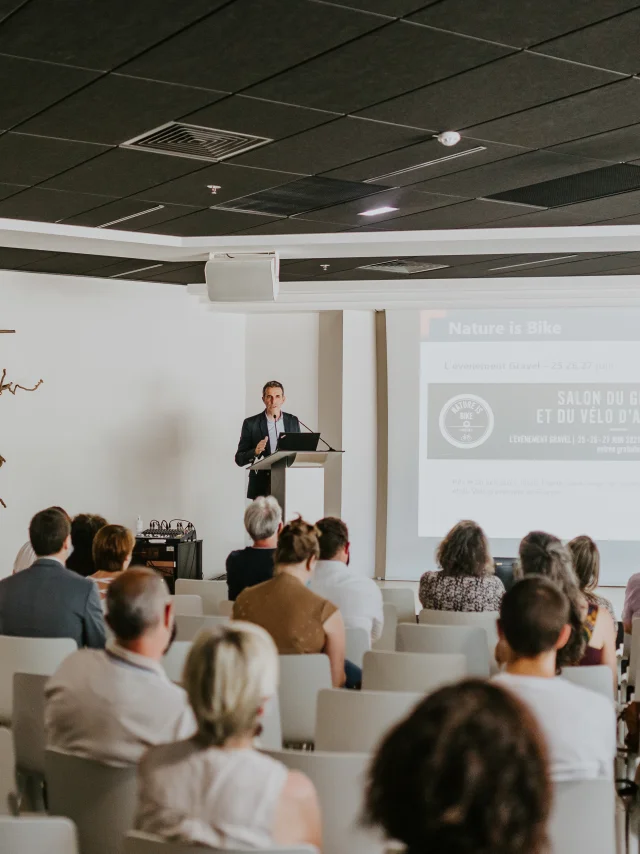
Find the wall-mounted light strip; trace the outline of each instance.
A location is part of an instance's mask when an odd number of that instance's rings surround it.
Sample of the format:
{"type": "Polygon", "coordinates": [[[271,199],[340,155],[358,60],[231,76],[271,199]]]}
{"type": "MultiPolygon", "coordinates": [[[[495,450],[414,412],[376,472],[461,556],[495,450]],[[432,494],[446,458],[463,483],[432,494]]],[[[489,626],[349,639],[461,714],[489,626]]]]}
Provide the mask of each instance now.
{"type": "Polygon", "coordinates": [[[365,180],[363,183],[375,183],[381,180],[425,168],[448,161],[475,154],[486,150],[486,146],[479,146],[474,148],[448,155],[429,161],[424,162],[379,176],[365,180]]]}
{"type": "Polygon", "coordinates": [[[146,210],[139,212],[123,217],[114,220],[101,225],[97,226],[97,228],[104,228],[139,217],[143,216],[150,213],[164,209],[164,205],[161,204],[146,210]]]}
{"type": "Polygon", "coordinates": [[[579,257],[575,253],[574,255],[560,256],[538,260],[538,261],[525,262],[523,263],[504,266],[489,269],[489,272],[512,269],[549,263],[556,261],[566,260],[579,257]]]}
{"type": "Polygon", "coordinates": [[[139,268],[110,276],[107,278],[116,278],[128,276],[140,272],[156,268],[164,266],[160,263],[158,264],[151,265],[139,268]]]}

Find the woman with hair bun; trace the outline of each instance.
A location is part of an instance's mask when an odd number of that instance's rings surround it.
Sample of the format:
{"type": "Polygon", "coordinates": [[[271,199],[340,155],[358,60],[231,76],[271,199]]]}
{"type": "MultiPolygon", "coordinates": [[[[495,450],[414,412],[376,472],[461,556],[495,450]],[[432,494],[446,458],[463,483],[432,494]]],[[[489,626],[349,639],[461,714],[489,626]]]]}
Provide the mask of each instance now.
{"type": "Polygon", "coordinates": [[[330,662],[333,687],[357,687],[362,678],[360,669],[345,659],[345,629],[340,611],[332,603],[309,590],[307,585],[312,576],[319,554],[318,530],[300,517],[287,524],[280,532],[274,558],[274,578],[242,591],[234,603],[233,619],[247,621],[262,626],[273,638],[280,654],[311,654],[326,653],[330,662]]]}
{"type": "Polygon", "coordinates": [[[470,680],[443,688],[428,696],[384,738],[372,762],[365,797],[364,819],[367,825],[381,829],[388,839],[401,842],[407,854],[430,852],[441,854],[468,854],[473,851],[488,854],[544,854],[547,850],[547,826],[551,797],[547,752],[543,736],[532,714],[514,695],[487,681],[470,680]]]}

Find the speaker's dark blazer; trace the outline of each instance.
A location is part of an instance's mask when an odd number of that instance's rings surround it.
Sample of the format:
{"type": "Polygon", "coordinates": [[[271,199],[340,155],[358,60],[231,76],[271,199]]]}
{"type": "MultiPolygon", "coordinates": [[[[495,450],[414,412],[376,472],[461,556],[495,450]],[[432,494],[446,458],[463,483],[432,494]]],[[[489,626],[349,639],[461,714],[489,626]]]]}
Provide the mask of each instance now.
{"type": "Polygon", "coordinates": [[[104,620],[97,586],[94,581],[83,577],[66,568],[56,560],[41,557],[30,567],[0,581],[0,634],[14,636],[52,638],[73,638],[79,647],[104,648],[106,639],[104,620]]]}
{"type": "MultiPolygon", "coordinates": [[[[239,442],[235,457],[236,465],[244,467],[250,465],[256,459],[255,450],[260,441],[269,436],[266,414],[263,412],[257,415],[246,418],[243,423],[239,442]]],[[[259,472],[250,472],[247,497],[253,499],[259,496],[270,494],[270,471],[261,471],[259,472]]],[[[294,415],[282,412],[284,432],[301,432],[298,418],[294,415]]],[[[271,448],[271,444],[269,439],[263,456],[271,455],[275,450],[271,448]]]]}

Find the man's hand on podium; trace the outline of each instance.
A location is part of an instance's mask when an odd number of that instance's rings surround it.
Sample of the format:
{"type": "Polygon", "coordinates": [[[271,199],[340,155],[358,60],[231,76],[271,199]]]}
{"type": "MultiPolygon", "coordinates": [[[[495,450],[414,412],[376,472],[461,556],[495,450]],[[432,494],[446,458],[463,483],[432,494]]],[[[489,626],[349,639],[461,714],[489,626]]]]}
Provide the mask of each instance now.
{"type": "Polygon", "coordinates": [[[266,437],[259,442],[255,449],[256,456],[261,456],[265,449],[268,442],[268,437],[266,437]]]}

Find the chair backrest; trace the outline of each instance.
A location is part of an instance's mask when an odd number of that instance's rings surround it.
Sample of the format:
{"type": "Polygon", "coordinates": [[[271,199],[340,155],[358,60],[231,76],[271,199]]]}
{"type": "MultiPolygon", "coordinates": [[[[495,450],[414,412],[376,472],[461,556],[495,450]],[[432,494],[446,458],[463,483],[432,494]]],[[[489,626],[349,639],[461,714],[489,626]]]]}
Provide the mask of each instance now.
{"type": "MultiPolygon", "coordinates": [[[[251,854],[246,850],[240,850],[231,848],[217,849],[178,842],[170,842],[148,834],[136,831],[131,831],[125,836],[124,854],[205,854],[218,854],[223,851],[227,854],[251,854]]],[[[260,849],[263,854],[318,854],[317,849],[311,846],[297,846],[293,847],[277,847],[265,849],[260,849]]]]}
{"type": "Polygon", "coordinates": [[[416,602],[414,593],[412,588],[406,587],[398,587],[382,586],[381,590],[383,601],[396,606],[398,617],[398,622],[416,622],[416,602]]]}
{"type": "Polygon", "coordinates": [[[354,664],[361,668],[365,652],[371,648],[371,642],[370,635],[364,628],[356,627],[350,627],[345,630],[346,641],[345,652],[345,658],[354,664]]]}
{"type": "Polygon", "coordinates": [[[233,614],[234,601],[226,600],[221,600],[218,606],[218,613],[219,615],[231,618],[233,614]]]}
{"type": "Polygon", "coordinates": [[[257,740],[257,744],[260,749],[282,749],[282,730],[279,697],[277,693],[267,701],[264,715],[261,722],[262,727],[262,731],[257,740]]]}
{"type": "Polygon", "coordinates": [[[632,620],[632,630],[628,672],[627,677],[629,686],[634,687],[640,683],[637,672],[640,664],[640,617],[637,617],[632,620]]]}
{"type": "Polygon", "coordinates": [[[383,601],[383,613],[384,623],[382,635],[372,645],[373,649],[378,650],[395,651],[396,647],[396,636],[398,621],[398,608],[392,603],[383,601]]]}
{"type": "Polygon", "coordinates": [[[47,750],[45,756],[45,765],[49,814],[64,816],[72,820],[77,828],[81,854],[122,854],[125,833],[132,829],[137,799],[137,770],[136,766],[122,767],[113,767],[91,760],[47,750]]]}
{"type": "Polygon", "coordinates": [[[441,654],[370,651],[365,654],[364,658],[362,688],[366,690],[385,691],[431,692],[445,684],[453,682],[468,675],[466,656],[459,654],[441,654]]]}
{"type": "Polygon", "coordinates": [[[552,854],[613,854],[616,850],[615,817],[615,793],[613,780],[588,780],[555,783],[552,809],[549,826],[552,854]]]}
{"type": "Polygon", "coordinates": [[[499,612],[471,612],[436,610],[423,609],[420,613],[418,619],[419,624],[462,625],[485,628],[487,632],[489,649],[493,652],[498,641],[497,623],[499,616],[499,612]]]}
{"type": "Polygon", "coordinates": [[[570,666],[562,668],[561,673],[562,677],[572,682],[601,694],[613,701],[614,699],[614,688],[611,668],[605,665],[597,665],[593,666],[570,666]]]}
{"type": "Polygon", "coordinates": [[[192,594],[175,594],[171,598],[174,608],[174,615],[204,615],[202,598],[198,595],[192,594]]]}
{"type": "Polygon", "coordinates": [[[192,645],[192,641],[180,641],[176,640],[172,644],[169,650],[162,659],[161,663],[169,679],[174,683],[181,684],[184,665],[192,645]]]}
{"type": "Polygon", "coordinates": [[[45,770],[44,761],[46,742],[44,721],[45,709],[45,685],[49,677],[35,674],[15,673],[13,679],[13,713],[12,732],[15,754],[16,768],[21,772],[44,775],[45,770]]]}
{"type": "Polygon", "coordinates": [[[46,675],[52,675],[66,657],[78,649],[75,641],[68,638],[41,638],[0,636],[0,723],[10,725],[13,706],[13,676],[16,672],[46,675]]]}
{"type": "Polygon", "coordinates": [[[366,772],[371,758],[369,753],[336,753],[285,750],[281,751],[269,751],[270,755],[282,762],[290,769],[301,771],[311,779],[317,791],[322,814],[323,851],[333,854],[383,854],[386,846],[383,841],[372,832],[365,831],[359,824],[362,806],[366,772]]]}
{"type": "Polygon", "coordinates": [[[424,697],[423,693],[384,691],[346,691],[341,689],[321,690],[318,695],[315,749],[319,751],[348,752],[369,752],[374,749],[382,737],[393,725],[406,716],[411,709],[424,697]]]}
{"type": "Polygon", "coordinates": [[[175,586],[175,594],[188,594],[197,595],[202,598],[203,608],[203,613],[209,615],[219,615],[218,607],[220,602],[228,599],[228,589],[226,581],[201,580],[189,579],[176,579],[175,586]]]}
{"type": "Polygon", "coordinates": [[[315,736],[317,695],[320,690],[332,687],[329,659],[325,654],[309,655],[280,655],[280,676],[279,695],[283,742],[287,744],[298,743],[312,743],[315,736]]]}
{"type": "Polygon", "coordinates": [[[406,652],[441,653],[462,653],[466,658],[469,675],[488,678],[490,674],[490,655],[486,630],[482,627],[437,625],[413,625],[405,623],[398,626],[397,633],[397,651],[406,652]]]}
{"type": "MultiPolygon", "coordinates": [[[[15,765],[15,761],[13,744],[11,732],[6,728],[0,728],[0,815],[8,815],[12,813],[10,805],[10,799],[16,794],[15,765]]],[[[2,842],[0,838],[0,852],[3,852],[2,842]]]]}
{"type": "Polygon", "coordinates": [[[79,854],[76,829],[72,821],[61,817],[29,816],[11,817],[0,817],[0,851],[4,854],[79,854]]]}
{"type": "Polygon", "coordinates": [[[181,641],[192,641],[203,628],[209,628],[215,626],[229,624],[229,619],[223,616],[207,615],[176,615],[175,619],[177,632],[176,635],[176,640],[181,641]]]}

